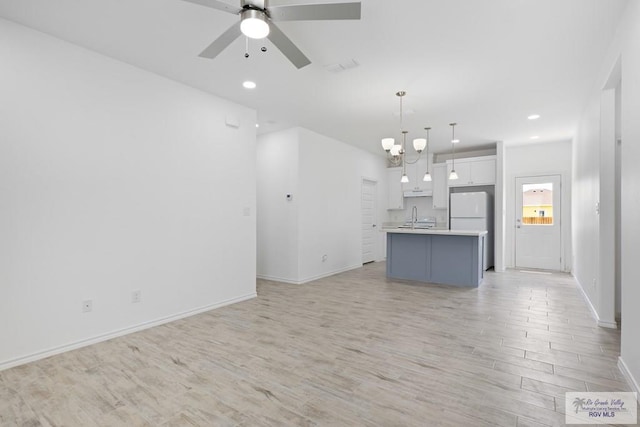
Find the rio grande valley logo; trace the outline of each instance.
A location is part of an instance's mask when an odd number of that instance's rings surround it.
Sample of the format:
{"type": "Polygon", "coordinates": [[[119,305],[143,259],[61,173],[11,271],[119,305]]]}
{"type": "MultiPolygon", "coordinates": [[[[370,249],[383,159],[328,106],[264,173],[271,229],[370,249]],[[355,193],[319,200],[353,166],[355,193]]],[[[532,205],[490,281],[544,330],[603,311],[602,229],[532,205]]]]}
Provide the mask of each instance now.
{"type": "Polygon", "coordinates": [[[567,409],[565,418],[566,424],[635,424],[637,421],[637,393],[625,392],[570,392],[566,394],[565,404],[567,409]],[[573,410],[569,409],[573,405],[573,410]]]}
{"type": "Polygon", "coordinates": [[[584,398],[575,398],[573,404],[575,407],[575,412],[576,414],[581,410],[583,409],[586,402],[586,399],[584,398]]]}

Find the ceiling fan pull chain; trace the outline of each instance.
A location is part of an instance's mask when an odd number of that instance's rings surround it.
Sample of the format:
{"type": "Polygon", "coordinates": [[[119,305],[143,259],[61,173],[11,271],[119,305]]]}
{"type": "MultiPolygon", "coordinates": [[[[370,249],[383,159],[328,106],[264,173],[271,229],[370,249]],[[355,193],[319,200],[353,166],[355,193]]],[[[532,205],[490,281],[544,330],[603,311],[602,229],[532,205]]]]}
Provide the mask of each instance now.
{"type": "Polygon", "coordinates": [[[248,53],[249,47],[249,37],[245,37],[245,58],[249,58],[249,51],[248,53]]]}

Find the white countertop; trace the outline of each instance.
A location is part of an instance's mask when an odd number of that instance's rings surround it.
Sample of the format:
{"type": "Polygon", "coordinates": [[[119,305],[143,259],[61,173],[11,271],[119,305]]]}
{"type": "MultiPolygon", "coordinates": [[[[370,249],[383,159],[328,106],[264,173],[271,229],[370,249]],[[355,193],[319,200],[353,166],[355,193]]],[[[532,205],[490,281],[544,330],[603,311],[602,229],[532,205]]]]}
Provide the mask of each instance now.
{"type": "Polygon", "coordinates": [[[473,236],[481,236],[487,234],[487,231],[460,230],[438,229],[412,229],[408,228],[388,227],[383,227],[380,231],[390,233],[413,234],[443,235],[473,236]]]}

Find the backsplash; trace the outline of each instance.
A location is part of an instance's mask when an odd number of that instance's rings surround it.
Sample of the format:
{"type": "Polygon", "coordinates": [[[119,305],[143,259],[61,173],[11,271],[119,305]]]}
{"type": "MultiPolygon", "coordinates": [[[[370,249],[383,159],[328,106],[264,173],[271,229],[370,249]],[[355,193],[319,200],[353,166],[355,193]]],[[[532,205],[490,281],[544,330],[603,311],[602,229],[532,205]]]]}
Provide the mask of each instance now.
{"type": "Polygon", "coordinates": [[[395,223],[401,223],[411,219],[411,215],[413,206],[417,206],[418,218],[435,217],[437,222],[437,227],[445,227],[447,224],[447,211],[442,209],[433,209],[433,202],[432,197],[414,197],[410,198],[405,198],[404,201],[405,210],[397,210],[389,211],[389,221],[395,223]]]}

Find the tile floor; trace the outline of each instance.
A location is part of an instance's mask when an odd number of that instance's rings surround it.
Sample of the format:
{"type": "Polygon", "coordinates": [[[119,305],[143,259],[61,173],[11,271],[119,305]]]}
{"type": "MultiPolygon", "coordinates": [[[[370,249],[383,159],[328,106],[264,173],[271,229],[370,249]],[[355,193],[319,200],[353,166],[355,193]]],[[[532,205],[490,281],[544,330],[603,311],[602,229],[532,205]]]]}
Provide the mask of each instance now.
{"type": "Polygon", "coordinates": [[[563,274],[542,275],[512,271],[498,274],[489,272],[481,288],[471,289],[392,281],[384,278],[384,263],[375,264],[300,286],[259,280],[258,298],[130,335],[0,372],[0,425],[5,426],[513,426],[564,426],[564,393],[568,391],[630,391],[616,365],[619,348],[619,331],[597,328],[571,276],[563,274]]]}

